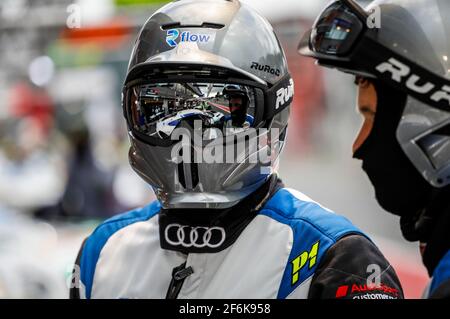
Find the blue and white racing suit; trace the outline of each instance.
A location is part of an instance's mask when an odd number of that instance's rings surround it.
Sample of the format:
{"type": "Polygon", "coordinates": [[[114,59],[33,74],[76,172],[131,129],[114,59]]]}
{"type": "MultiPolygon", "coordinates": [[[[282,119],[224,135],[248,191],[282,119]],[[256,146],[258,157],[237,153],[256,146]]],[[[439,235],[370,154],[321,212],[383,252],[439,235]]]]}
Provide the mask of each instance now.
{"type": "MultiPolygon", "coordinates": [[[[269,195],[269,199],[245,221],[239,222],[243,227],[235,227],[232,220],[222,226],[220,222],[224,217],[216,218],[213,224],[207,224],[176,217],[165,221],[170,212],[164,212],[157,200],[144,208],[137,209],[105,221],[86,239],[78,256],[73,278],[74,287],[71,291],[71,298],[330,298],[387,299],[403,297],[401,286],[394,270],[373,243],[347,219],[330,211],[296,190],[280,187],[269,195]],[[368,266],[376,264],[379,268],[375,285],[368,285],[368,266]]],[[[245,216],[245,207],[240,206],[231,209],[233,216],[245,216]]]]}

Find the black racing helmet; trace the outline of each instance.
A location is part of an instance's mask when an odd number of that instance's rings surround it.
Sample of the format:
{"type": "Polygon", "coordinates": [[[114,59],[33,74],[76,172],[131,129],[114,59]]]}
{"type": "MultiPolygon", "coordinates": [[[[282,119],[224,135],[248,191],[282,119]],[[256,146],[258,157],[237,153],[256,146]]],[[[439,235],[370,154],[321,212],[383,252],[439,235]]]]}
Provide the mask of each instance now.
{"type": "Polygon", "coordinates": [[[406,105],[397,129],[397,139],[409,159],[428,182],[435,187],[443,187],[450,184],[450,18],[450,0],[378,0],[373,2],[365,9],[352,0],[339,0],[328,5],[319,16],[311,29],[303,37],[299,46],[299,53],[317,59],[319,64],[353,74],[379,80],[407,96],[406,105]]]}

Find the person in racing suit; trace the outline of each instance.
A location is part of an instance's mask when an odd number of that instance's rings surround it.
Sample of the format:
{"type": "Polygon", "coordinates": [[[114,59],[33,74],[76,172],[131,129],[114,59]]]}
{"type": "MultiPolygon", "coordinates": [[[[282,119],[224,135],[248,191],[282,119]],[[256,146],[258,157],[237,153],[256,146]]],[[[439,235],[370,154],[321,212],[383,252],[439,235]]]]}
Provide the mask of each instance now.
{"type": "Polygon", "coordinates": [[[352,0],[340,0],[331,4],[322,11],[311,30],[304,35],[299,46],[300,54],[316,58],[319,64],[330,67],[355,75],[358,88],[358,108],[365,120],[353,147],[354,157],[363,161],[362,167],[373,184],[377,201],[386,210],[400,217],[400,224],[403,235],[408,241],[419,241],[423,261],[432,280],[424,295],[431,298],[450,298],[450,96],[450,59],[450,24],[448,18],[450,14],[450,2],[446,0],[420,0],[414,1],[392,0],[378,0],[371,3],[365,10],[352,0]]]}
{"type": "Polygon", "coordinates": [[[128,126],[131,144],[129,155],[132,167],[154,189],[158,199],[150,204],[105,221],[85,240],[77,257],[70,296],[75,298],[304,298],[393,299],[403,297],[402,288],[394,270],[373,242],[348,220],[315,202],[302,193],[284,186],[276,173],[279,157],[284,145],[294,89],[283,51],[269,23],[252,9],[236,0],[182,0],[166,5],[151,16],[140,32],[133,51],[123,93],[123,107],[128,126]],[[165,119],[173,116],[177,121],[164,121],[164,136],[160,136],[151,110],[177,98],[179,106],[172,110],[164,107],[165,119]],[[220,153],[217,148],[225,144],[238,147],[235,153],[240,160],[214,161],[198,160],[203,156],[220,153]],[[237,111],[241,120],[223,124],[223,129],[208,127],[208,116],[199,116],[199,112],[227,116],[237,111]],[[238,87],[246,103],[240,104],[220,92],[229,87],[238,87]],[[185,111],[195,99],[207,102],[212,110],[190,112],[185,111]],[[256,154],[262,157],[264,151],[269,160],[250,161],[244,154],[256,154]],[[191,144],[197,133],[203,136],[203,141],[191,144]],[[173,137],[182,129],[184,136],[173,137]],[[254,67],[256,60],[262,67],[254,67]],[[183,117],[175,116],[183,110],[183,117]],[[252,117],[252,123],[243,120],[252,117]]]}

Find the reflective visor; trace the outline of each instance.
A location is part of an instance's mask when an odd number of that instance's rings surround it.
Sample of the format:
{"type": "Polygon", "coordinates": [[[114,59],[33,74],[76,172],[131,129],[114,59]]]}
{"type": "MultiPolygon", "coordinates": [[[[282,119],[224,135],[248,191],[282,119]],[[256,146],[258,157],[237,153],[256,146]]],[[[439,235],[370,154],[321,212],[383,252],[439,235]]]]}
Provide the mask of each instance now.
{"type": "Polygon", "coordinates": [[[318,53],[338,56],[347,54],[350,50],[363,30],[363,24],[361,20],[347,4],[341,1],[337,1],[325,9],[316,21],[312,29],[310,39],[311,49],[318,53]]]}
{"type": "Polygon", "coordinates": [[[150,83],[131,86],[126,93],[126,105],[128,121],[131,129],[148,137],[164,140],[170,139],[176,128],[187,125],[193,128],[201,124],[202,130],[213,129],[220,129],[224,135],[240,133],[254,126],[256,105],[255,96],[255,88],[239,84],[221,83],[177,82],[175,83],[150,83]]]}

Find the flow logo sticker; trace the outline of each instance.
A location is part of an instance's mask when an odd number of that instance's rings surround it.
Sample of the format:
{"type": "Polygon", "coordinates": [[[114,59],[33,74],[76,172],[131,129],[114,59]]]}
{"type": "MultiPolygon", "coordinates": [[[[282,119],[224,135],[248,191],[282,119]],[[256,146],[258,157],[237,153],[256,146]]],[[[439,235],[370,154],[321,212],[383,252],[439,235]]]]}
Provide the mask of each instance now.
{"type": "Polygon", "coordinates": [[[173,47],[177,46],[179,42],[189,42],[204,43],[208,43],[211,37],[211,36],[207,34],[193,33],[190,31],[185,31],[181,32],[177,29],[171,29],[167,31],[166,42],[169,46],[173,47]],[[178,38],[180,40],[177,42],[178,38]]]}
{"type": "Polygon", "coordinates": [[[177,42],[175,40],[178,38],[179,34],[179,30],[175,29],[171,29],[167,31],[166,41],[169,46],[173,47],[177,46],[177,42]]]}

